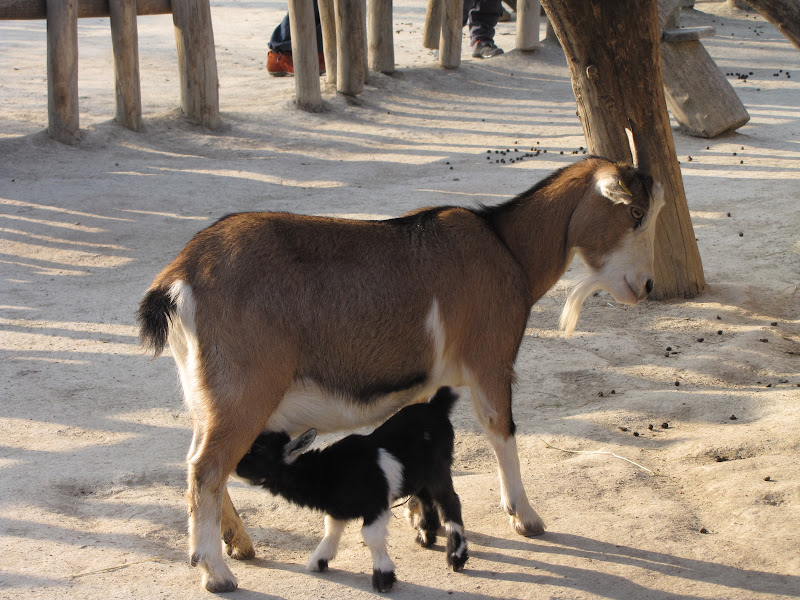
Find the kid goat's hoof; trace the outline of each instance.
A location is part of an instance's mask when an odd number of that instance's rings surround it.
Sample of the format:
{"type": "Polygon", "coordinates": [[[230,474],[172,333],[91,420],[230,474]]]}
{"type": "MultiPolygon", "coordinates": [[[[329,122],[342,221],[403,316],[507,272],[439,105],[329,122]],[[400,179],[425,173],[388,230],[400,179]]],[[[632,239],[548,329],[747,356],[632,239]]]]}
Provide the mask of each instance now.
{"type": "Polygon", "coordinates": [[[389,592],[392,588],[396,580],[395,574],[393,571],[389,572],[382,572],[377,570],[373,570],[372,585],[373,589],[379,592],[389,592]]]}

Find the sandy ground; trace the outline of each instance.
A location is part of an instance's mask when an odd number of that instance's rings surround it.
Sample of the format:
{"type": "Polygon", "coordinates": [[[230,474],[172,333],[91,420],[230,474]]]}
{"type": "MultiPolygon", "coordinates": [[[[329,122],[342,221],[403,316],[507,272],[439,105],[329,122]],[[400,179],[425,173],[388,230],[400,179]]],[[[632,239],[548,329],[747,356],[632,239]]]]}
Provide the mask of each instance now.
{"type": "MultiPolygon", "coordinates": [[[[294,81],[268,78],[264,68],[266,38],[285,10],[285,3],[212,1],[224,129],[214,134],[188,125],[179,115],[175,50],[170,17],[142,17],[138,27],[146,130],[138,135],[115,126],[109,25],[103,18],[80,21],[81,144],[70,148],[47,139],[45,22],[0,22],[0,598],[210,598],[187,561],[184,457],[191,435],[171,357],[148,360],[139,349],[133,315],[139,299],[154,276],[199,229],[232,210],[277,210],[358,216],[395,215],[430,204],[496,202],[522,191],[554,169],[578,159],[572,152],[584,144],[563,54],[555,46],[479,62],[465,50],[461,69],[444,72],[420,43],[425,5],[407,0],[395,1],[397,74],[373,75],[362,96],[351,102],[326,89],[327,113],[310,115],[293,108],[294,81]],[[538,148],[550,152],[511,165],[487,160],[487,151],[538,148]]],[[[602,293],[587,300],[575,337],[564,340],[555,329],[574,269],[534,307],[519,358],[515,410],[524,480],[532,501],[549,526],[545,536],[529,540],[514,534],[499,509],[495,461],[465,401],[456,408],[455,484],[462,502],[472,555],[463,574],[447,571],[441,544],[429,551],[418,548],[399,508],[391,525],[390,549],[399,571],[393,598],[748,599],[800,597],[800,358],[800,54],[764,20],[705,1],[684,23],[718,25],[718,36],[703,41],[723,72],[753,73],[746,81],[730,78],[753,119],[737,133],[709,141],[674,133],[709,289],[699,298],[623,307],[602,293]]],[[[340,555],[323,576],[305,573],[303,565],[322,533],[322,518],[235,482],[230,491],[258,548],[256,560],[231,565],[241,584],[235,598],[370,598],[371,563],[355,524],[347,528],[340,555]]],[[[512,49],[514,23],[500,24],[497,43],[512,49]]]]}

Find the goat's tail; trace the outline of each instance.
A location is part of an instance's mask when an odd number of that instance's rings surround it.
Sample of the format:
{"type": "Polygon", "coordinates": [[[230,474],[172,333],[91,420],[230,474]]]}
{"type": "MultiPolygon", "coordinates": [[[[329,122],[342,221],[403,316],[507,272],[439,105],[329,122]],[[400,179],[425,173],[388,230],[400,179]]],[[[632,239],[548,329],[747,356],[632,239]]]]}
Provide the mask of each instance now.
{"type": "Polygon", "coordinates": [[[155,357],[161,354],[166,344],[171,319],[177,308],[175,300],[167,288],[151,288],[139,304],[137,315],[137,320],[139,324],[139,335],[141,345],[146,349],[152,351],[155,357]]]}
{"type": "Polygon", "coordinates": [[[430,399],[429,404],[434,408],[449,416],[453,406],[459,397],[451,388],[446,386],[438,389],[435,395],[430,399]]]}

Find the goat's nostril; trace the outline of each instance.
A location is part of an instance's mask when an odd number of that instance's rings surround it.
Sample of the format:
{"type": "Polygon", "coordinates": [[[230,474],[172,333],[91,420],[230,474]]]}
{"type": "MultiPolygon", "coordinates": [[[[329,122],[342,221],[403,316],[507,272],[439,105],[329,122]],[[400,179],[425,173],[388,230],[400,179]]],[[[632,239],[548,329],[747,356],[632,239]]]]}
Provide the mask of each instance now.
{"type": "Polygon", "coordinates": [[[646,290],[649,295],[652,291],[654,286],[654,282],[653,279],[648,279],[646,282],[646,290]]]}

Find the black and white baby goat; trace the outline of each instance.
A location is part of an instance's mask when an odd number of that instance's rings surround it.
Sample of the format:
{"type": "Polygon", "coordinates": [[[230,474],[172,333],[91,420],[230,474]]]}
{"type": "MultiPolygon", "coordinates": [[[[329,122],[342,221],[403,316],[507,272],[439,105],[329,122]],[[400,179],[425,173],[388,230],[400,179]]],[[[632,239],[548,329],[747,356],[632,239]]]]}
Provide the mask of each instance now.
{"type": "Polygon", "coordinates": [[[313,428],[291,441],[287,433],[271,432],[262,433],[236,467],[236,474],[296,504],[325,512],[325,535],[307,563],[307,570],[324,571],[335,556],[344,527],[349,520],[363,518],[362,536],[373,557],[372,587],[380,592],[390,591],[395,580],[395,566],[388,554],[386,542],[392,501],[411,495],[421,510],[411,524],[418,530],[417,541],[426,548],[433,544],[440,524],[439,510],[444,521],[447,535],[446,559],[456,572],[462,569],[468,557],[459,498],[454,491],[451,474],[454,434],[448,415],[457,397],[449,387],[442,387],[428,403],[415,404],[404,408],[368,435],[350,435],[324,449],[302,453],[314,440],[316,432],[313,428]]]}

